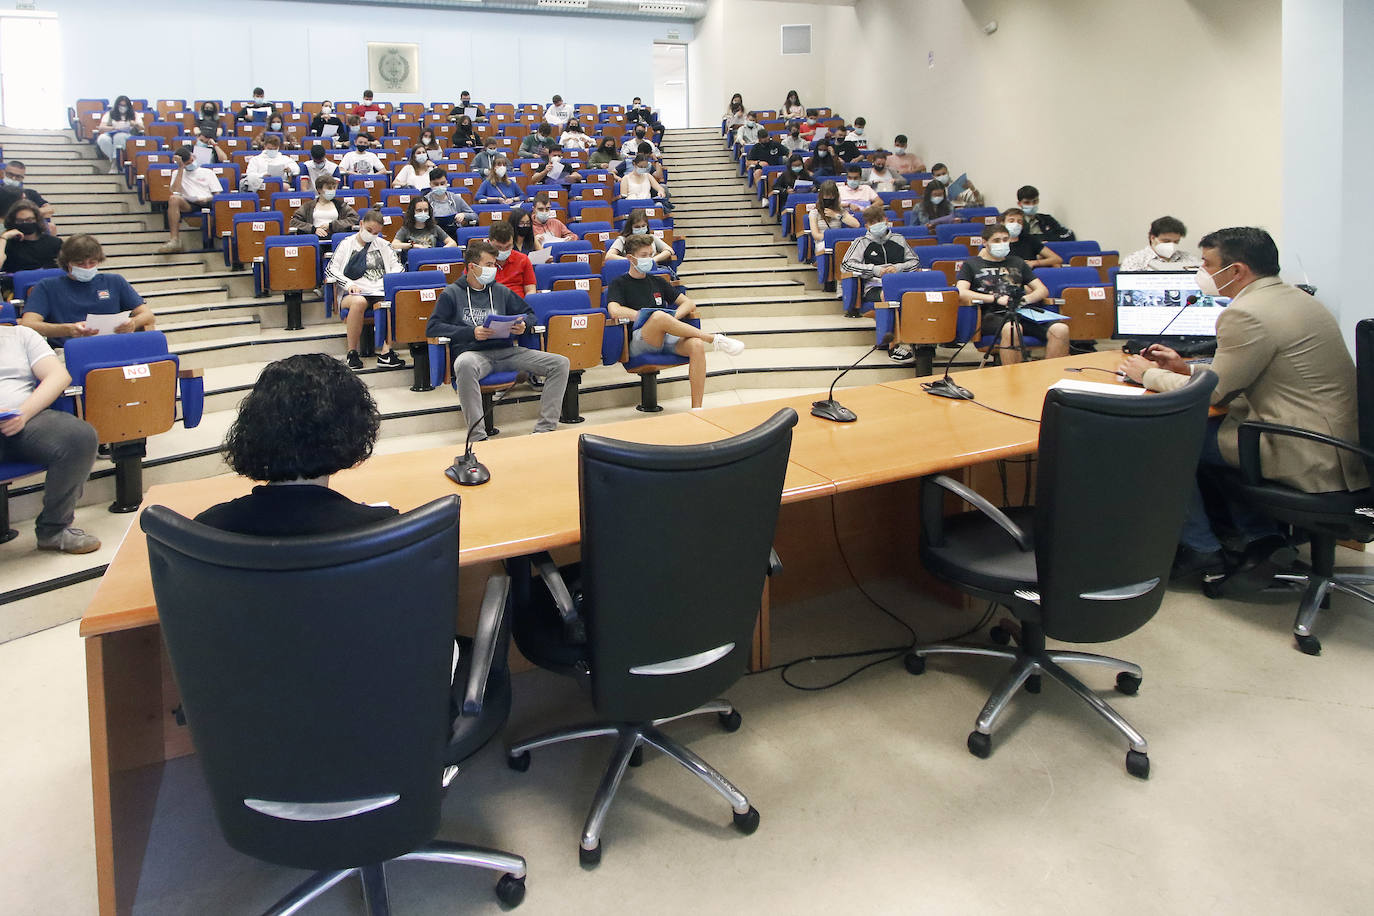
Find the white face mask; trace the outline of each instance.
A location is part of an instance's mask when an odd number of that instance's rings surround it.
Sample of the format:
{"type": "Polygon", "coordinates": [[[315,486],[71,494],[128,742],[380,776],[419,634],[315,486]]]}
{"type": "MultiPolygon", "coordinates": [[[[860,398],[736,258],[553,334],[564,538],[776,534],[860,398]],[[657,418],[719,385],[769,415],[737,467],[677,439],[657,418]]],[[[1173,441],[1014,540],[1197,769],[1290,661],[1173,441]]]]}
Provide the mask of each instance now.
{"type": "Polygon", "coordinates": [[[930,199],[931,205],[937,206],[943,203],[946,198],[942,195],[933,195],[930,199]]]}
{"type": "Polygon", "coordinates": [[[545,222],[549,219],[551,215],[550,211],[535,209],[533,213],[534,220],[541,223],[545,222]]]}
{"type": "Polygon", "coordinates": [[[886,221],[872,224],[869,228],[870,235],[874,238],[881,241],[887,237],[890,231],[890,224],[886,221]]]}
{"type": "Polygon", "coordinates": [[[644,235],[649,232],[649,228],[646,226],[634,226],[631,231],[633,235],[644,235]]]}
{"type": "Polygon", "coordinates": [[[495,174],[500,178],[504,178],[507,173],[507,166],[497,166],[494,170],[495,174]]]}
{"type": "Polygon", "coordinates": [[[376,238],[375,234],[365,229],[360,228],[357,234],[359,241],[365,244],[371,243],[376,238]]]}
{"type": "Polygon", "coordinates": [[[638,257],[635,262],[636,268],[641,272],[646,274],[650,273],[655,265],[655,263],[651,257],[638,257]]]}
{"type": "Polygon", "coordinates": [[[934,180],[940,183],[940,184],[948,186],[951,180],[949,173],[946,173],[938,176],[934,176],[934,180]]]}
{"type": "Polygon", "coordinates": [[[1017,222],[1007,222],[1006,227],[1008,232],[1013,239],[1018,238],[1021,233],[1023,228],[1021,223],[1017,222]]]}
{"type": "Polygon", "coordinates": [[[428,161],[428,156],[425,152],[420,152],[415,155],[415,161],[419,163],[424,163],[428,161]]]}
{"type": "Polygon", "coordinates": [[[894,153],[898,155],[904,155],[906,152],[906,146],[894,146],[894,153]]]}
{"type": "Polygon", "coordinates": [[[332,188],[320,191],[321,198],[325,201],[331,201],[335,198],[337,191],[332,188]]]}
{"type": "Polygon", "coordinates": [[[70,271],[72,278],[80,282],[88,282],[94,279],[99,271],[98,267],[88,267],[71,266],[70,271]]]}
{"type": "Polygon", "coordinates": [[[1173,257],[1177,250],[1176,244],[1171,242],[1156,242],[1152,246],[1156,254],[1162,259],[1168,260],[1173,257]]]}
{"type": "MultiPolygon", "coordinates": [[[[497,270],[496,266],[484,266],[479,268],[478,283],[484,287],[491,284],[496,278],[497,270]]],[[[509,252],[502,252],[507,254],[509,252]]]]}
{"type": "Polygon", "coordinates": [[[429,220],[430,214],[426,211],[417,211],[414,215],[414,219],[417,224],[424,224],[429,220]]]}
{"type": "Polygon", "coordinates": [[[507,249],[505,250],[498,250],[497,255],[498,262],[504,263],[509,257],[512,249],[507,249]]]}
{"type": "Polygon", "coordinates": [[[432,186],[429,194],[441,196],[445,195],[448,190],[448,186],[444,185],[432,186]]]}
{"type": "Polygon", "coordinates": [[[281,154],[279,150],[275,149],[264,149],[264,155],[269,159],[274,159],[278,158],[281,154]]]}
{"type": "Polygon", "coordinates": [[[990,243],[988,247],[989,253],[993,258],[1001,259],[1007,257],[1010,253],[1010,244],[1006,242],[1001,242],[997,243],[990,243]]]}
{"type": "MultiPolygon", "coordinates": [[[[1223,295],[1221,290],[1235,281],[1234,277],[1220,288],[1215,281],[1216,274],[1209,273],[1205,267],[1200,266],[1196,271],[1195,280],[1202,294],[1209,297],[1219,297],[1223,295]]],[[[1236,265],[1232,264],[1224,266],[1216,272],[1218,274],[1236,265]]]]}

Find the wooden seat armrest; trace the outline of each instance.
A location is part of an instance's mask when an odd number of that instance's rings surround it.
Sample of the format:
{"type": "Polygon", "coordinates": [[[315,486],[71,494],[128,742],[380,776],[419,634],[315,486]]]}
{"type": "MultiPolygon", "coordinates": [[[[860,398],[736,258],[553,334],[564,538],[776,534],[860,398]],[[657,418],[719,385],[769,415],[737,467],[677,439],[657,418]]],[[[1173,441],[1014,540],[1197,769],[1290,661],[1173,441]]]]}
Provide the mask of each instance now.
{"type": "Polygon", "coordinates": [[[425,339],[428,345],[446,345],[450,343],[450,338],[446,337],[434,337],[425,339]]]}
{"type": "Polygon", "coordinates": [[[204,372],[203,368],[181,368],[178,372],[178,379],[203,377],[204,372]]]}

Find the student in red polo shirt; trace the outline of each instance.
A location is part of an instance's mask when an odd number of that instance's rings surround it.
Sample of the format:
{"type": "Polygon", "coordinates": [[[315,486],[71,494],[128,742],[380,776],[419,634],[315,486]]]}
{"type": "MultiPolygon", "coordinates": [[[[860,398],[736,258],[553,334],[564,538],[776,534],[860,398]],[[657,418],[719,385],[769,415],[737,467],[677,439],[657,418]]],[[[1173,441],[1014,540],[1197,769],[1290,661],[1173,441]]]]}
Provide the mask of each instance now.
{"type": "Polygon", "coordinates": [[[535,275],[532,264],[527,255],[514,250],[514,234],[512,226],[506,221],[500,221],[492,225],[489,235],[490,241],[497,250],[498,264],[497,282],[522,298],[536,291],[535,275]]]}

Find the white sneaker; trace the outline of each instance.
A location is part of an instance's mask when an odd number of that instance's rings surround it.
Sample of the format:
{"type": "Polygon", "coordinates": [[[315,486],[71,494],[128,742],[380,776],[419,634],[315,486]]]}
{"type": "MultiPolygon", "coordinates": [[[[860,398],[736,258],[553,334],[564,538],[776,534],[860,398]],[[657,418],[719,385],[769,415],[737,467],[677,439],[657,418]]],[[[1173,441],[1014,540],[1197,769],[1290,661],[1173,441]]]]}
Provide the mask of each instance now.
{"type": "Polygon", "coordinates": [[[720,333],[714,334],[713,347],[715,351],[722,352],[729,356],[738,356],[745,348],[744,342],[729,337],[720,333]]]}

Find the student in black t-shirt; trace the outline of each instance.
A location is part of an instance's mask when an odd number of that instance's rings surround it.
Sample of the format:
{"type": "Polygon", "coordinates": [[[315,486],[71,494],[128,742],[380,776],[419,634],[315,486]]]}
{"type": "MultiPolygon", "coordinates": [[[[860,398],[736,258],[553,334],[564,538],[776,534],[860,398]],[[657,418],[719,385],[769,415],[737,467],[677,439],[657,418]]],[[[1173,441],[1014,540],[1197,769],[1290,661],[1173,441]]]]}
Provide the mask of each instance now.
{"type": "Polygon", "coordinates": [[[788,149],[764,128],[760,133],[758,142],[751,146],[746,155],[746,165],[753,174],[754,181],[758,181],[761,177],[763,167],[767,165],[777,166],[782,164],[788,156],[788,149]]]}
{"type": "Polygon", "coordinates": [[[960,269],[956,283],[962,304],[982,306],[981,336],[999,335],[995,344],[1004,365],[1021,361],[1020,334],[1027,333],[1045,338],[1047,359],[1066,356],[1069,350],[1069,331],[1064,322],[1042,323],[1033,321],[1015,313],[1016,306],[1038,304],[1048,297],[1048,289],[1023,259],[1010,254],[1010,236],[1005,225],[998,223],[986,226],[982,234],[985,243],[979,255],[966,260],[960,269]]]}
{"type": "Polygon", "coordinates": [[[248,495],[209,508],[195,517],[198,522],[226,531],[264,537],[323,534],[361,527],[398,515],[396,508],[360,504],[329,488],[331,474],[360,464],[372,454],[380,423],[379,411],[366,385],[336,358],[322,354],[301,354],[268,364],[243,402],[223,444],[226,463],[243,477],[264,482],[248,495]]]}
{"type": "Polygon", "coordinates": [[[1044,245],[1043,237],[1029,235],[1026,231],[1026,217],[1020,207],[1006,209],[1001,215],[1002,222],[1007,227],[1011,242],[1011,254],[1026,261],[1031,268],[1053,268],[1062,266],[1063,260],[1056,252],[1044,245]]]}
{"type": "Polygon", "coordinates": [[[39,208],[29,200],[19,200],[12,205],[4,218],[4,231],[0,235],[0,267],[6,274],[19,271],[57,267],[57,257],[62,245],[61,239],[44,233],[44,225],[39,208]]]}
{"type": "Polygon", "coordinates": [[[650,274],[655,266],[652,256],[654,236],[650,235],[633,235],[626,238],[624,248],[630,267],[629,271],[612,282],[608,294],[608,312],[613,319],[634,320],[629,352],[631,357],[657,352],[687,357],[689,361],[689,378],[692,408],[702,407],[705,385],[705,344],[710,343],[714,349],[734,357],[744,350],[744,343],[721,334],[712,334],[687,323],[685,319],[695,316],[696,307],[692,300],[662,277],[650,274]]]}

